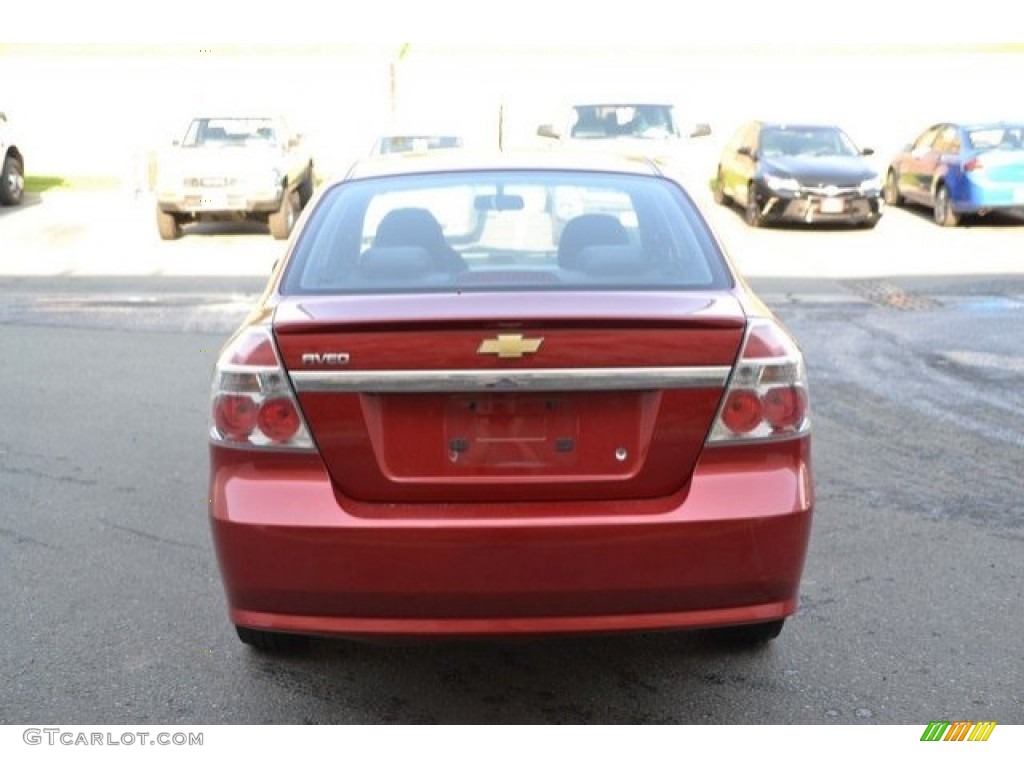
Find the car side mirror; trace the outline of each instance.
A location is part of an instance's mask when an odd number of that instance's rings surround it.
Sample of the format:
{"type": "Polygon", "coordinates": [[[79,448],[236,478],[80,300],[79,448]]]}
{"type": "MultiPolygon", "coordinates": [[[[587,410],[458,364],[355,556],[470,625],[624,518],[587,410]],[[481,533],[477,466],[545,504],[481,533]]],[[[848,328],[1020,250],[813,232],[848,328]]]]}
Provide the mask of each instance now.
{"type": "Polygon", "coordinates": [[[707,123],[698,123],[693,126],[690,136],[692,138],[707,136],[712,134],[710,125],[707,123]]]}
{"type": "Polygon", "coordinates": [[[551,124],[545,124],[538,126],[537,133],[540,136],[553,139],[560,139],[560,135],[551,124]]]}
{"type": "Polygon", "coordinates": [[[747,157],[753,160],[757,160],[757,155],[756,151],[749,147],[745,146],[741,146],[737,151],[737,154],[747,157]]]}
{"type": "Polygon", "coordinates": [[[861,154],[865,156],[869,156],[874,154],[875,152],[873,148],[864,148],[861,150],[861,154]]]}

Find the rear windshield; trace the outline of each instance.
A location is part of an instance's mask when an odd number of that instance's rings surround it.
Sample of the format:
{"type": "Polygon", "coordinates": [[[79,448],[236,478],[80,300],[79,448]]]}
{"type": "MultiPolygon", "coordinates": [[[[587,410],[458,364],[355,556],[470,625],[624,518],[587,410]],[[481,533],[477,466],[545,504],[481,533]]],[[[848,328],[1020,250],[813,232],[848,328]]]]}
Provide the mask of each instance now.
{"type": "Polygon", "coordinates": [[[533,171],[436,173],[344,182],[327,191],[309,215],[286,270],[280,291],[286,294],[306,294],[604,289],[699,290],[729,287],[733,282],[711,235],[693,203],[678,185],[666,179],[626,174],[533,171]]]}
{"type": "Polygon", "coordinates": [[[1024,125],[1017,125],[1001,124],[989,126],[972,128],[968,132],[968,136],[971,146],[976,149],[1024,149],[1024,125]]]}

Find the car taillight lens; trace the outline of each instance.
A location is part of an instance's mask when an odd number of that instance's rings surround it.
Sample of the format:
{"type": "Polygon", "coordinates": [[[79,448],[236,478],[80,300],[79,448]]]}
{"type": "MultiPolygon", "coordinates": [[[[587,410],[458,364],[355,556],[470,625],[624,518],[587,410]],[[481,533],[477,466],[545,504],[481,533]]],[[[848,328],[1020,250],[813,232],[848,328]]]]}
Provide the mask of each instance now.
{"type": "Polygon", "coordinates": [[[230,340],[222,352],[215,368],[211,397],[211,415],[210,438],[214,443],[242,448],[264,448],[298,450],[314,450],[313,444],[287,377],[276,352],[270,330],[264,326],[251,326],[243,330],[230,340]]]}
{"type": "Polygon", "coordinates": [[[809,434],[810,426],[806,374],[802,355],[793,339],[774,321],[767,319],[754,319],[748,327],[741,354],[731,377],[718,414],[708,439],[708,443],[786,439],[809,434]]]}
{"type": "Polygon", "coordinates": [[[983,169],[984,165],[981,159],[976,157],[969,160],[964,164],[963,169],[966,172],[970,172],[983,169]]]}

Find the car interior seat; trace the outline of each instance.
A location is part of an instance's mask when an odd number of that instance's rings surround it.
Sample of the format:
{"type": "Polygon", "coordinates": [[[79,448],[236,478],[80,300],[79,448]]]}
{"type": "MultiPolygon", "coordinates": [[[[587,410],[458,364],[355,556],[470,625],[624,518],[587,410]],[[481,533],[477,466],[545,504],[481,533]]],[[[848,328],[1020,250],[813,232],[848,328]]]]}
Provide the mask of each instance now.
{"type": "Polygon", "coordinates": [[[558,243],[558,264],[563,269],[579,269],[580,255],[584,248],[595,246],[621,246],[630,244],[630,238],[625,228],[616,216],[608,214],[583,214],[568,221],[565,225],[558,243]]]}
{"type": "Polygon", "coordinates": [[[451,247],[445,239],[441,225],[428,210],[421,208],[402,208],[389,211],[379,223],[373,242],[373,248],[418,247],[425,249],[431,256],[434,268],[441,272],[458,273],[466,270],[467,266],[460,254],[451,247]]]}

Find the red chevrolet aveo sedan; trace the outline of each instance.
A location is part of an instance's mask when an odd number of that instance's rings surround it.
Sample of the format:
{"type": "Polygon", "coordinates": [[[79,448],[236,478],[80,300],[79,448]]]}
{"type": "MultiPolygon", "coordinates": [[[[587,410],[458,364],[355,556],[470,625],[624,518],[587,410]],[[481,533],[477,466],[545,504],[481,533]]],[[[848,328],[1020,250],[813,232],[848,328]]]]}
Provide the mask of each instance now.
{"type": "Polygon", "coordinates": [[[224,347],[214,372],[211,402],[211,526],[232,622],[243,642],[264,650],[282,649],[306,635],[360,638],[499,637],[572,633],[713,628],[746,643],[773,639],[796,608],[814,506],[806,370],[797,344],[738,276],[683,184],[644,160],[547,155],[471,157],[455,151],[368,159],[322,190],[302,217],[258,307],[224,347]]]}

